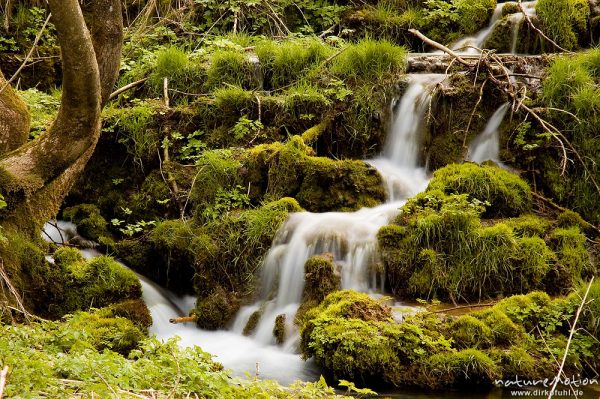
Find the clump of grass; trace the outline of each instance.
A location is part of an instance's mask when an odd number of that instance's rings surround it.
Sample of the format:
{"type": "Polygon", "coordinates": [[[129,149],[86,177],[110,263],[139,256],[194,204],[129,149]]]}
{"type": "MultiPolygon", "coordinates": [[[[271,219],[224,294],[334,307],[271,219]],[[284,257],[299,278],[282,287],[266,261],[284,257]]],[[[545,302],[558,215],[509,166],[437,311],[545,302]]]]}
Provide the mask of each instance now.
{"type": "Polygon", "coordinates": [[[377,41],[370,39],[365,39],[356,44],[351,44],[338,56],[333,61],[331,71],[335,74],[341,77],[347,77],[357,79],[376,80],[381,79],[387,75],[400,74],[404,72],[406,64],[406,49],[396,45],[386,40],[377,41]]]}
{"type": "Polygon", "coordinates": [[[580,40],[579,36],[583,36],[587,30],[587,25],[590,14],[589,4],[587,0],[540,0],[536,6],[536,11],[541,23],[543,32],[562,47],[568,50],[576,49],[579,45],[580,40]]]}
{"type": "Polygon", "coordinates": [[[257,88],[257,84],[256,72],[257,68],[244,53],[236,50],[219,50],[212,55],[207,73],[207,86],[210,88],[218,88],[227,85],[239,86],[245,89],[257,88]]]}
{"type": "Polygon", "coordinates": [[[261,63],[265,80],[265,86],[272,88],[281,88],[301,79],[308,74],[309,70],[317,66],[332,54],[332,48],[326,45],[318,39],[299,40],[278,42],[265,40],[258,43],[256,47],[256,53],[261,63]]]}

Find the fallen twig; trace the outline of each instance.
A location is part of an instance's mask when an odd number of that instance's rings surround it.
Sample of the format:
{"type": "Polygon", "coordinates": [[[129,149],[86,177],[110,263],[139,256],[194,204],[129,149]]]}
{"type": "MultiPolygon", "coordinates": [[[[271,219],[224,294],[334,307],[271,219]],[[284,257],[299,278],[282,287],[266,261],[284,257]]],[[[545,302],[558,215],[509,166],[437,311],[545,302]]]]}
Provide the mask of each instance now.
{"type": "Polygon", "coordinates": [[[6,364],[0,373],[0,399],[2,399],[5,386],[6,386],[7,379],[9,368],[8,364],[7,366],[6,364]]]}
{"type": "Polygon", "coordinates": [[[126,85],[120,88],[115,91],[109,96],[109,100],[113,99],[117,97],[124,92],[125,92],[146,82],[149,78],[145,77],[147,78],[144,78],[126,85]]]}
{"type": "Polygon", "coordinates": [[[594,280],[594,277],[592,277],[589,283],[586,291],[580,305],[577,310],[576,314],[575,319],[571,328],[569,336],[563,357],[558,373],[554,380],[554,383],[551,389],[549,394],[548,399],[551,399],[557,386],[564,368],[568,354],[568,353],[576,327],[579,317],[583,308],[586,303],[587,297],[588,295],[594,280]]]}

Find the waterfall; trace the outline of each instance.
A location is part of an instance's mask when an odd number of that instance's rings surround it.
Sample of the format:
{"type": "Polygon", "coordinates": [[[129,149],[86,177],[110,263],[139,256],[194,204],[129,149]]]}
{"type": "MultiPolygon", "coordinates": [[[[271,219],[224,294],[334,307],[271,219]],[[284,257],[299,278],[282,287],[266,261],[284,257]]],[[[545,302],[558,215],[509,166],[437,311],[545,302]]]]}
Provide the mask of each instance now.
{"type": "Polygon", "coordinates": [[[425,114],[430,104],[430,88],[443,80],[446,75],[413,75],[403,98],[392,105],[393,119],[384,149],[380,157],[367,161],[379,171],[386,185],[389,199],[385,204],[372,208],[364,208],[354,212],[335,212],[319,213],[303,212],[290,215],[280,230],[264,261],[261,278],[261,298],[257,303],[241,309],[234,322],[234,329],[238,331],[243,327],[252,313],[249,309],[263,309],[261,318],[253,335],[254,339],[263,344],[274,344],[273,328],[276,317],[281,314],[286,314],[286,330],[289,340],[283,346],[292,351],[296,350],[294,343],[297,338],[293,324],[295,314],[301,302],[304,285],[304,264],[312,256],[325,253],[331,253],[336,264],[340,269],[342,288],[372,293],[381,293],[385,280],[373,268],[377,260],[377,232],[395,216],[406,199],[425,189],[427,182],[427,173],[421,162],[421,133],[425,114]]]}
{"type": "MultiPolygon", "coordinates": [[[[517,5],[518,3],[513,0],[508,2],[498,3],[493,13],[488,26],[477,33],[476,35],[463,38],[452,45],[451,48],[464,54],[480,54],[476,48],[483,49],[488,39],[501,21],[503,16],[502,14],[503,10],[506,5],[517,5]]],[[[523,13],[518,12],[507,16],[512,25],[511,54],[515,54],[518,40],[518,35],[520,27],[525,19],[523,13]]],[[[523,1],[522,4],[523,9],[528,16],[535,16],[536,13],[535,8],[537,4],[537,0],[523,1]]]]}
{"type": "Polygon", "coordinates": [[[484,130],[474,139],[469,148],[467,156],[467,160],[474,162],[479,163],[489,160],[493,161],[500,165],[502,165],[499,159],[500,143],[499,132],[498,130],[507,112],[510,105],[509,103],[505,103],[497,109],[488,122],[484,130]]]}

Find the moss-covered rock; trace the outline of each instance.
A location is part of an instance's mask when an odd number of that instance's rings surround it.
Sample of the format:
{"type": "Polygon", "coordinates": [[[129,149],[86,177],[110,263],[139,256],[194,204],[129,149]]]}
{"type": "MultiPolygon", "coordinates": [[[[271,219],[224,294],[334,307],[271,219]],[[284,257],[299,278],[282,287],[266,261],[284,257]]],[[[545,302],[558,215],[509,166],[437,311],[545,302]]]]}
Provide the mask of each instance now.
{"type": "Polygon", "coordinates": [[[314,256],[307,260],[304,267],[305,273],[305,282],[303,294],[303,301],[313,301],[319,303],[329,294],[341,288],[341,281],[340,276],[333,261],[333,256],[329,254],[314,256]]]}
{"type": "Polygon", "coordinates": [[[62,213],[64,218],[76,224],[77,226],[77,232],[83,237],[88,239],[97,241],[100,237],[109,235],[107,228],[107,222],[102,216],[98,207],[92,204],[81,204],[76,206],[65,208],[62,213]]]}
{"type": "Polygon", "coordinates": [[[273,336],[274,336],[277,343],[277,344],[281,344],[285,342],[286,336],[286,316],[285,314],[281,314],[276,317],[275,322],[273,329],[273,336]]]}
{"type": "Polygon", "coordinates": [[[209,295],[205,298],[197,301],[195,309],[191,312],[198,316],[197,324],[200,328],[214,330],[221,328],[234,316],[239,309],[240,305],[240,301],[235,294],[231,293],[220,287],[218,287],[209,295]]]}
{"type": "Polygon", "coordinates": [[[71,248],[60,248],[55,255],[56,263],[65,281],[60,302],[48,304],[51,313],[58,316],[81,309],[98,308],[129,299],[138,299],[142,296],[141,285],[137,276],[131,270],[127,269],[112,258],[107,256],[102,256],[86,261],[75,255],[71,248]]]}
{"type": "Polygon", "coordinates": [[[145,334],[131,321],[126,318],[112,316],[103,314],[103,309],[95,312],[78,312],[68,318],[64,330],[79,331],[79,338],[72,334],[65,334],[62,339],[62,344],[72,347],[77,346],[81,348],[90,345],[99,351],[107,349],[126,355],[132,350],[137,347],[139,342],[145,338],[145,334]]]}
{"type": "Polygon", "coordinates": [[[98,312],[104,317],[120,317],[125,318],[133,322],[138,328],[147,333],[149,328],[152,324],[153,320],[149,310],[145,302],[141,299],[131,299],[116,303],[102,309],[98,312]]]}
{"type": "MultiPolygon", "coordinates": [[[[320,306],[308,312],[301,330],[303,356],[312,358],[336,378],[350,378],[354,381],[382,382],[396,385],[408,385],[435,388],[474,386],[491,387],[498,378],[512,378],[516,375],[526,379],[551,378],[557,373],[553,353],[563,353],[580,298],[576,293],[565,299],[551,300],[548,295],[540,292],[507,298],[488,309],[457,317],[424,312],[406,318],[400,323],[385,317],[367,318],[347,311],[355,307],[366,308],[381,307],[375,299],[341,290],[328,296],[320,306]]],[[[581,329],[575,339],[582,347],[573,349],[567,369],[582,375],[594,375],[594,368],[598,362],[594,353],[599,344],[581,329]]],[[[595,286],[591,297],[597,294],[595,286]]],[[[591,305],[586,310],[593,311],[591,305]]]]}
{"type": "Polygon", "coordinates": [[[384,200],[385,194],[378,171],[361,161],[343,160],[338,161],[323,157],[314,157],[310,148],[306,146],[300,136],[294,136],[288,143],[257,147],[249,151],[247,161],[248,179],[255,188],[265,187],[265,195],[270,198],[279,198],[287,196],[296,198],[302,207],[308,210],[318,212],[337,210],[354,210],[366,206],[373,206],[384,200]]]}
{"type": "Polygon", "coordinates": [[[434,176],[428,186],[428,190],[440,189],[447,194],[468,194],[471,198],[476,199],[486,204],[485,216],[517,216],[531,208],[531,191],[528,184],[517,176],[502,169],[492,166],[465,163],[449,165],[434,172],[434,176]]]}
{"type": "Polygon", "coordinates": [[[257,310],[251,314],[243,330],[243,335],[248,336],[252,334],[255,330],[261,317],[262,317],[263,311],[261,310],[257,310]]]}
{"type": "MultiPolygon", "coordinates": [[[[436,175],[427,190],[408,200],[394,223],[380,229],[378,239],[388,284],[394,293],[401,296],[447,299],[453,301],[488,298],[528,292],[532,290],[545,289],[553,293],[568,293],[568,287],[575,287],[579,279],[589,277],[595,270],[590,260],[590,249],[584,244],[585,236],[576,228],[552,230],[553,220],[530,215],[501,220],[486,220],[485,215],[491,211],[482,201],[493,201],[498,204],[492,211],[497,212],[502,206],[510,208],[519,202],[528,204],[529,190],[526,184],[514,176],[508,174],[509,182],[515,182],[514,196],[520,198],[507,204],[510,195],[505,195],[512,183],[506,184],[495,175],[488,187],[489,191],[476,194],[467,187],[478,178],[462,178],[452,174],[450,186],[462,187],[457,190],[440,191],[443,185],[436,175]]],[[[469,165],[478,169],[492,167],[469,165]]],[[[493,173],[496,169],[490,169],[485,173],[493,173]]]]}

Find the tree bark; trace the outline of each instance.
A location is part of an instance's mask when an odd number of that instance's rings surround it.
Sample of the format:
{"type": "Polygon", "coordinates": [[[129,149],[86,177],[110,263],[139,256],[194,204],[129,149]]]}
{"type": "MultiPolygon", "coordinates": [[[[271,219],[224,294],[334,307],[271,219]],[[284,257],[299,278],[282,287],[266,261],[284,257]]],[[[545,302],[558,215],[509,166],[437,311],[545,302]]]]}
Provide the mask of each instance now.
{"type": "Polygon", "coordinates": [[[0,93],[0,154],[4,154],[17,148],[24,144],[29,136],[30,118],[26,105],[11,86],[6,86],[6,80],[0,70],[0,88],[5,87],[0,93]]]}
{"type": "Polygon", "coordinates": [[[121,0],[85,0],[82,4],[85,20],[91,35],[94,48],[99,69],[101,91],[102,105],[106,104],[112,92],[119,73],[121,54],[123,39],[123,22],[121,0]]]}
{"type": "Polygon", "coordinates": [[[0,214],[0,222],[5,228],[16,229],[33,234],[48,219],[56,214],[64,198],[92,155],[100,134],[100,117],[103,104],[110,94],[118,73],[122,40],[122,20],[119,0],[99,0],[88,4],[86,11],[94,36],[90,33],[78,0],[48,0],[53,17],[61,50],[63,70],[63,82],[61,104],[57,117],[50,129],[40,138],[22,146],[0,159],[0,186],[8,205],[0,214]]]}

